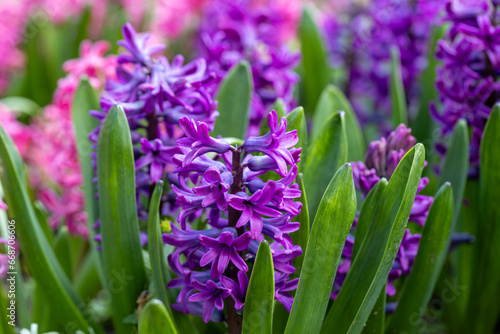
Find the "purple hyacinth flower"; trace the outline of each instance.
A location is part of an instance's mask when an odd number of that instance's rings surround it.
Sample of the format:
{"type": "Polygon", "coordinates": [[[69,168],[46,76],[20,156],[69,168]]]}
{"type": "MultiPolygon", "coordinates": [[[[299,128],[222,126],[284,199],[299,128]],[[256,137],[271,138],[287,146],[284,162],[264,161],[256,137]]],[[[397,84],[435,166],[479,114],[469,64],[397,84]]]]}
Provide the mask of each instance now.
{"type": "Polygon", "coordinates": [[[183,162],[182,166],[185,167],[191,163],[195,158],[209,152],[213,152],[221,154],[225,153],[230,149],[230,145],[223,139],[215,139],[209,136],[207,123],[197,122],[187,117],[179,119],[179,125],[186,136],[176,141],[179,146],[191,148],[192,149],[186,156],[183,162]]]}
{"type": "Polygon", "coordinates": [[[482,14],[477,17],[477,22],[478,28],[464,24],[459,25],[459,31],[474,41],[479,51],[485,51],[493,65],[498,68],[500,65],[500,59],[498,54],[500,50],[500,28],[492,25],[489,14],[482,14]]]}
{"type": "Polygon", "coordinates": [[[296,245],[293,246],[289,249],[282,248],[282,245],[278,243],[274,243],[271,245],[271,249],[273,260],[274,268],[279,271],[286,274],[292,274],[296,271],[292,264],[293,259],[298,256],[302,254],[302,250],[300,246],[296,245]]]}
{"type": "Polygon", "coordinates": [[[286,133],[287,125],[287,121],[284,116],[278,124],[278,115],[273,109],[268,115],[268,125],[271,131],[265,135],[258,137],[250,137],[243,142],[243,147],[248,153],[259,152],[266,154],[273,159],[277,166],[280,176],[284,177],[287,173],[287,164],[292,165],[296,162],[289,149],[295,146],[298,142],[297,129],[286,133]]]}
{"type": "Polygon", "coordinates": [[[220,281],[225,288],[229,289],[231,296],[235,302],[235,308],[240,309],[244,306],[244,302],[246,295],[248,289],[249,281],[248,277],[245,272],[239,270],[237,275],[238,279],[238,284],[232,280],[224,276],[220,276],[220,281]]]}
{"type": "Polygon", "coordinates": [[[162,51],[165,49],[165,45],[160,44],[156,45],[147,46],[146,43],[150,36],[149,34],[144,34],[138,35],[130,23],[126,23],[122,29],[124,40],[120,40],[117,44],[127,49],[131,54],[123,54],[118,57],[117,61],[120,63],[138,63],[144,66],[150,65],[151,58],[150,56],[162,51]]]}
{"type": "Polygon", "coordinates": [[[215,279],[219,278],[224,272],[231,261],[239,270],[248,271],[248,267],[238,252],[246,249],[251,241],[250,233],[246,232],[240,236],[235,238],[237,234],[235,230],[231,228],[225,228],[220,234],[217,239],[202,235],[199,236],[200,243],[204,246],[210,248],[208,252],[204,254],[200,261],[200,265],[203,267],[212,262],[211,271],[211,277],[215,279]]]}
{"type": "Polygon", "coordinates": [[[162,178],[163,172],[165,165],[172,163],[172,156],[180,151],[175,147],[165,147],[160,139],[156,139],[152,141],[148,141],[145,137],[140,139],[141,149],[145,154],[136,161],[135,166],[136,170],[140,169],[146,166],[150,165],[150,174],[151,180],[154,184],[162,178]]]}
{"type": "Polygon", "coordinates": [[[224,299],[230,296],[230,290],[222,285],[210,280],[204,284],[194,280],[191,283],[194,289],[201,291],[190,296],[188,300],[191,302],[203,302],[203,320],[206,324],[209,322],[213,314],[215,309],[222,311],[224,307],[224,299]]]}
{"type": "Polygon", "coordinates": [[[274,218],[279,217],[283,214],[275,209],[268,206],[274,196],[276,189],[276,183],[273,181],[268,181],[265,187],[256,191],[255,193],[250,196],[247,194],[242,192],[235,195],[229,195],[229,205],[235,209],[242,212],[236,226],[239,227],[245,226],[249,221],[252,239],[256,239],[261,235],[262,229],[262,216],[270,217],[274,218]]]}
{"type": "Polygon", "coordinates": [[[226,211],[228,206],[227,199],[227,192],[233,182],[233,178],[231,173],[226,171],[221,173],[220,169],[215,166],[210,166],[205,170],[203,178],[205,182],[202,186],[193,187],[194,194],[205,197],[202,202],[202,207],[207,207],[215,203],[220,211],[226,211]]]}
{"type": "Polygon", "coordinates": [[[279,301],[290,314],[290,312],[293,304],[294,298],[289,292],[294,290],[298,287],[299,278],[294,279],[287,281],[285,275],[282,280],[277,280],[275,284],[275,299],[279,301]]]}
{"type": "Polygon", "coordinates": [[[178,228],[175,224],[171,224],[172,233],[163,233],[162,238],[163,242],[176,247],[187,248],[195,247],[200,245],[200,236],[205,236],[211,238],[215,238],[219,236],[219,231],[215,229],[203,230],[183,230],[178,228]]]}

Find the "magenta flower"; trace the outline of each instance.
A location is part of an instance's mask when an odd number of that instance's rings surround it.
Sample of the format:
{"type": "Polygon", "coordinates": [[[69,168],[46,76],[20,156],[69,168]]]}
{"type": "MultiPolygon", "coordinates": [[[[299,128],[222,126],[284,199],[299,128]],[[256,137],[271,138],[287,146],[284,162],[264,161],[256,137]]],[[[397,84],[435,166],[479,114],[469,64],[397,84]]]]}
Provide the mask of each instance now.
{"type": "Polygon", "coordinates": [[[282,118],[278,125],[278,114],[273,110],[268,115],[268,125],[270,129],[269,133],[260,137],[250,137],[244,142],[243,147],[248,153],[260,152],[273,159],[277,166],[280,176],[284,177],[287,173],[287,164],[292,165],[296,162],[289,149],[295,146],[299,141],[296,130],[286,132],[287,125],[287,121],[285,117],[282,118]]]}
{"type": "Polygon", "coordinates": [[[202,235],[199,236],[200,242],[203,246],[210,248],[208,252],[204,254],[200,261],[200,265],[203,267],[212,262],[211,271],[211,276],[214,280],[218,278],[224,273],[230,261],[240,270],[245,272],[248,271],[248,267],[238,252],[246,249],[251,240],[250,233],[246,232],[240,236],[235,238],[236,232],[234,229],[223,229],[221,233],[217,239],[202,235]]]}
{"type": "Polygon", "coordinates": [[[145,155],[136,160],[135,165],[136,170],[137,170],[149,165],[150,167],[150,174],[151,180],[154,184],[161,179],[163,174],[163,171],[166,165],[172,163],[172,158],[173,154],[177,153],[178,149],[175,147],[168,147],[164,146],[160,139],[156,139],[151,142],[144,138],[140,138],[141,148],[145,155]]]}

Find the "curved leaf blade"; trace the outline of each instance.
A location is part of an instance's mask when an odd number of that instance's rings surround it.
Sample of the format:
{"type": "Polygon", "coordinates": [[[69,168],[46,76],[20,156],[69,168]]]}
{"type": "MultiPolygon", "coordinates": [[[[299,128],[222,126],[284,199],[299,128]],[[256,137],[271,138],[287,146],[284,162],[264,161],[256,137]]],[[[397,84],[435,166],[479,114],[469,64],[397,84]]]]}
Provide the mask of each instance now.
{"type": "Polygon", "coordinates": [[[131,333],[132,325],[123,323],[123,319],[134,312],[137,299],[145,285],[146,278],[140,242],[136,204],[134,159],[130,132],[128,122],[122,107],[116,104],[110,110],[103,124],[99,135],[97,153],[98,186],[101,222],[103,268],[105,277],[112,297],[111,302],[114,328],[117,333],[131,333]]]}
{"type": "Polygon", "coordinates": [[[167,267],[163,249],[163,242],[161,237],[160,218],[159,216],[161,199],[163,192],[163,181],[159,180],[156,184],[149,206],[148,229],[148,249],[150,257],[152,272],[152,279],[155,289],[156,294],[158,297],[164,304],[169,315],[171,315],[166,287],[171,278],[167,267]]]}
{"type": "Polygon", "coordinates": [[[450,183],[445,183],[438,191],[431,207],[423,230],[416,257],[410,274],[404,285],[397,307],[394,313],[390,318],[386,333],[397,333],[406,332],[410,333],[415,330],[415,322],[419,320],[423,314],[430,300],[447,254],[453,214],[453,193],[450,183]]]}
{"type": "Polygon", "coordinates": [[[271,250],[267,241],[262,241],[259,246],[252,272],[245,301],[242,332],[243,334],[254,333],[272,333],[273,318],[274,296],[275,287],[274,286],[274,270],[271,250]]]}
{"type": "Polygon", "coordinates": [[[401,64],[400,53],[399,49],[394,45],[391,49],[391,64],[390,85],[390,89],[392,105],[392,114],[393,124],[396,128],[399,124],[408,124],[407,104],[405,91],[403,81],[401,70],[401,64]]]}
{"type": "Polygon", "coordinates": [[[402,239],[417,190],[425,159],[425,150],[422,144],[418,144],[406,154],[398,165],[389,182],[379,205],[376,209],[373,219],[367,234],[352,265],[334,304],[328,313],[322,328],[322,333],[357,333],[361,332],[382,289],[386,284],[388,275],[402,239]]]}
{"type": "Polygon", "coordinates": [[[480,150],[480,173],[479,220],[477,232],[477,264],[473,278],[471,292],[466,315],[469,321],[464,322],[464,333],[490,333],[494,331],[500,312],[500,305],[497,300],[500,293],[500,263],[497,258],[500,253],[500,167],[500,104],[496,104],[485,127],[480,150]]]}
{"type": "Polygon", "coordinates": [[[230,70],[225,78],[222,82],[217,93],[216,99],[218,102],[218,110],[220,114],[215,125],[213,133],[225,137],[244,138],[248,127],[248,116],[253,88],[252,77],[249,64],[245,61],[241,61],[230,70]]]}
{"type": "Polygon", "coordinates": [[[170,316],[161,300],[153,299],[149,302],[148,302],[142,311],[139,318],[138,331],[139,334],[177,334],[177,332],[170,316]]]}
{"type": "Polygon", "coordinates": [[[320,134],[321,129],[326,123],[329,117],[339,111],[345,111],[345,123],[347,140],[349,149],[348,154],[348,161],[360,161],[364,159],[366,149],[365,140],[359,122],[352,106],[344,94],[336,87],[332,85],[328,85],[321,94],[313,116],[313,136],[320,134]]]}
{"type": "Polygon", "coordinates": [[[307,9],[303,11],[301,23],[299,29],[299,37],[301,45],[302,62],[304,75],[303,81],[304,97],[304,103],[300,104],[304,106],[306,114],[312,114],[316,108],[316,105],[321,93],[330,81],[330,70],[328,64],[326,52],[323,43],[321,35],[316,25],[312,14],[307,9]]]}
{"type": "Polygon", "coordinates": [[[347,164],[339,169],[332,179],[323,197],[311,231],[310,239],[307,248],[294,303],[290,314],[285,333],[319,333],[329,300],[341,254],[350,228],[356,213],[356,197],[351,166],[347,164]]]}
{"type": "Polygon", "coordinates": [[[308,206],[310,214],[310,219],[313,221],[322,197],[331,179],[340,166],[347,162],[347,139],[345,131],[345,112],[339,112],[329,118],[317,137],[310,144],[308,151],[308,156],[304,168],[304,183],[306,188],[308,199],[308,206]]]}
{"type": "MultiPolygon", "coordinates": [[[[71,328],[65,328],[69,332],[73,332],[79,329],[88,333],[89,323],[90,321],[83,316],[82,312],[87,312],[85,307],[57,259],[52,248],[40,226],[33,208],[29,199],[24,176],[24,170],[21,159],[12,141],[0,125],[0,161],[1,165],[0,174],[2,184],[11,219],[16,221],[16,236],[28,268],[33,277],[46,293],[50,306],[58,315],[58,319],[72,325],[71,328]]],[[[91,324],[96,332],[103,333],[99,325],[91,324]]]]}

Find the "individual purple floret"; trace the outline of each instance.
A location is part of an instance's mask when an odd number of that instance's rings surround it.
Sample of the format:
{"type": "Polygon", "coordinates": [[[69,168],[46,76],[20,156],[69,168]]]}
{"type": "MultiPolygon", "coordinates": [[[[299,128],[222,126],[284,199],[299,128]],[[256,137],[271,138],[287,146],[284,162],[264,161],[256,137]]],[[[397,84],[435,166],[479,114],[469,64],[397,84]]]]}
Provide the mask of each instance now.
{"type": "Polygon", "coordinates": [[[419,106],[420,87],[419,82],[420,75],[427,64],[427,53],[431,40],[433,27],[443,6],[441,0],[403,0],[399,1],[389,0],[377,0],[375,1],[364,1],[348,7],[349,11],[343,12],[336,11],[325,18],[323,25],[331,64],[334,68],[347,69],[342,88],[353,105],[358,117],[363,124],[376,123],[384,131],[389,131],[391,104],[389,80],[391,56],[390,50],[393,45],[399,49],[401,57],[401,69],[404,87],[407,97],[410,114],[414,114],[419,106]]]}
{"type": "Polygon", "coordinates": [[[172,234],[163,234],[163,241],[177,248],[169,257],[169,264],[178,277],[172,280],[168,287],[182,287],[174,309],[193,314],[199,314],[199,303],[203,303],[203,319],[206,323],[213,318],[213,313],[221,311],[226,298],[227,307],[239,310],[243,307],[248,286],[249,269],[254,261],[260,243],[270,239],[276,279],[275,297],[289,310],[293,302],[293,297],[289,292],[297,287],[297,280],[290,280],[290,275],[294,273],[293,259],[302,253],[301,247],[294,245],[289,234],[298,230],[300,224],[292,221],[300,211],[302,204],[296,200],[302,193],[294,182],[297,172],[297,164],[301,158],[294,147],[298,140],[296,131],[286,132],[286,117],[278,123],[276,111],[272,111],[268,116],[271,131],[262,137],[250,137],[240,146],[232,146],[224,140],[209,137],[204,123],[191,121],[186,118],[180,119],[181,127],[187,133],[176,142],[183,149],[171,159],[177,166],[169,175],[173,190],[177,196],[177,205],[181,208],[176,219],[181,228],[172,224],[172,234]],[[258,167],[255,171],[248,162],[257,157],[267,157],[275,163],[268,170],[258,167]],[[269,173],[275,174],[278,178],[269,179],[269,173]],[[275,168],[278,164],[282,167],[278,172],[275,168]],[[200,226],[202,230],[195,230],[193,226],[200,226]],[[264,155],[252,156],[251,152],[264,155]]]}
{"type": "MultiPolygon", "coordinates": [[[[352,163],[355,188],[364,196],[368,194],[381,178],[390,179],[397,166],[405,154],[416,144],[416,140],[411,134],[411,130],[402,124],[387,136],[370,143],[364,162],[359,161],[352,163]]],[[[387,286],[387,295],[395,295],[396,289],[392,283],[402,275],[408,275],[416,255],[421,234],[412,234],[407,229],[389,275],[387,286]]],[[[332,298],[336,297],[348,273],[352,259],[352,250],[355,238],[355,233],[348,236],[342,255],[343,261],[339,267],[334,283],[334,288],[332,292],[332,298]]],[[[433,197],[417,194],[411,211],[409,221],[424,226],[431,205],[433,201],[433,197]]],[[[420,179],[417,193],[423,190],[429,182],[427,176],[420,179]]]]}
{"type": "MultiPolygon", "coordinates": [[[[182,56],[176,56],[170,63],[164,55],[157,55],[166,45],[151,45],[147,43],[150,34],[138,34],[128,22],[122,27],[124,40],[118,42],[127,52],[118,56],[118,64],[116,70],[116,78],[107,82],[105,90],[101,97],[102,112],[92,111],[91,115],[103,122],[106,114],[113,105],[118,104],[124,108],[129,122],[134,151],[136,170],[137,205],[140,219],[147,219],[147,204],[155,183],[166,176],[175,166],[171,159],[174,155],[182,152],[182,148],[175,145],[177,139],[185,135],[181,146],[199,145],[190,141],[191,132],[198,131],[195,135],[206,134],[199,138],[201,144],[207,145],[203,138],[208,138],[208,131],[213,129],[214,121],[218,114],[216,110],[217,104],[212,97],[215,75],[207,70],[207,65],[205,59],[198,59],[185,64],[182,56]],[[194,121],[203,121],[203,126],[197,130],[194,121]],[[186,117],[185,124],[179,124],[180,120],[186,117]],[[187,129],[190,125],[195,127],[192,131],[187,129]]],[[[96,148],[100,125],[89,135],[96,148]]],[[[171,214],[175,213],[176,207],[164,203],[165,210],[172,210],[171,214]]],[[[162,201],[173,199],[167,195],[162,201]]],[[[218,150],[228,149],[228,144],[218,150]]],[[[214,146],[218,141],[214,139],[214,146]]]]}
{"type": "Polygon", "coordinates": [[[250,63],[253,78],[254,92],[251,102],[250,117],[248,136],[254,136],[259,134],[261,122],[277,98],[282,98],[289,112],[296,105],[293,96],[295,85],[299,82],[299,77],[293,70],[298,64],[300,57],[298,53],[292,52],[285,46],[283,36],[287,34],[295,18],[288,17],[286,10],[274,10],[273,3],[256,5],[252,0],[216,0],[210,2],[203,14],[199,36],[200,55],[206,59],[210,69],[215,71],[219,79],[223,79],[231,68],[241,60],[246,60],[250,63]]]}
{"type": "MultiPolygon", "coordinates": [[[[446,5],[446,20],[451,22],[450,30],[444,38],[438,41],[436,57],[443,62],[437,71],[436,86],[439,93],[440,105],[431,104],[430,109],[431,113],[441,126],[442,135],[446,137],[450,134],[457,122],[461,119],[465,119],[471,129],[470,152],[471,176],[478,175],[477,165],[479,161],[479,149],[483,131],[488,118],[494,105],[498,100],[498,95],[500,88],[500,82],[497,77],[500,69],[500,27],[494,22],[498,22],[498,4],[492,4],[488,1],[479,0],[475,2],[460,3],[456,1],[448,1],[446,5]]],[[[441,142],[437,147],[439,152],[444,153],[446,148],[441,142]]]]}

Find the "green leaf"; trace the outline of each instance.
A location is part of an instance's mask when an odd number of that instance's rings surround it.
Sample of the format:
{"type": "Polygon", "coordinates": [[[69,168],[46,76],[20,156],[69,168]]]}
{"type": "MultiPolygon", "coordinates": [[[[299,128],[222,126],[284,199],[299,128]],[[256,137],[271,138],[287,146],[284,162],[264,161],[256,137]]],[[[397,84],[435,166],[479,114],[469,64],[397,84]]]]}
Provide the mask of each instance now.
{"type": "Polygon", "coordinates": [[[474,273],[471,292],[466,316],[468,320],[464,322],[464,333],[493,333],[500,313],[500,304],[497,299],[500,294],[500,263],[497,258],[500,253],[500,164],[500,104],[496,104],[493,109],[484,131],[480,151],[480,187],[477,238],[477,264],[474,273]]]}
{"type": "Polygon", "coordinates": [[[455,231],[456,223],[458,219],[460,209],[462,205],[462,200],[467,179],[469,166],[469,144],[467,123],[463,118],[457,122],[453,131],[449,147],[446,154],[445,163],[441,174],[441,178],[439,182],[440,186],[448,182],[452,184],[454,203],[454,212],[451,230],[455,231]]]}
{"type": "Polygon", "coordinates": [[[246,134],[249,117],[249,110],[251,101],[251,97],[253,88],[252,77],[249,64],[245,61],[241,61],[230,70],[225,78],[222,82],[218,91],[216,98],[218,102],[218,110],[220,115],[217,119],[213,133],[225,137],[229,137],[244,138],[246,134]]]}
{"type": "MultiPolygon", "coordinates": [[[[88,333],[89,322],[82,313],[87,312],[83,303],[64,272],[42,230],[28,196],[21,159],[12,141],[0,125],[0,161],[1,165],[0,172],[1,181],[4,188],[6,201],[9,208],[9,217],[16,222],[16,236],[27,266],[31,274],[46,293],[50,306],[58,315],[58,320],[72,325],[65,330],[72,333],[79,329],[88,333]]],[[[95,332],[102,333],[100,326],[92,324],[95,332]]]]}
{"type": "Polygon", "coordinates": [[[137,298],[145,286],[146,278],[140,241],[136,204],[134,159],[129,125],[122,107],[116,104],[110,110],[103,124],[99,135],[97,153],[98,182],[101,223],[103,268],[107,284],[112,297],[111,302],[114,328],[117,333],[129,333],[133,330],[131,325],[122,323],[123,319],[134,312],[137,298]]]}
{"type": "Polygon", "coordinates": [[[307,131],[307,123],[303,107],[297,107],[285,116],[287,120],[287,131],[297,130],[299,141],[295,147],[302,148],[301,155],[301,161],[297,164],[299,172],[303,166],[303,161],[307,160],[306,159],[307,153],[307,140],[308,136],[307,131]]]}
{"type": "Polygon", "coordinates": [[[285,333],[319,333],[329,300],[335,276],[346,239],[356,213],[356,197],[351,166],[347,164],[339,169],[331,181],[321,201],[311,232],[300,277],[299,283],[294,302],[287,325],[285,333]]]}
{"type": "Polygon", "coordinates": [[[392,105],[393,124],[395,128],[400,124],[408,124],[407,104],[405,92],[401,70],[401,62],[399,49],[394,45],[391,49],[391,64],[390,85],[390,89],[392,105]]]}
{"type": "Polygon", "coordinates": [[[54,242],[54,251],[64,271],[69,279],[73,278],[72,277],[72,270],[73,266],[72,261],[72,250],[70,237],[68,229],[66,226],[60,226],[58,233],[54,242]]]}
{"type": "Polygon", "coordinates": [[[97,264],[99,254],[97,252],[89,251],[86,255],[78,269],[75,279],[75,286],[80,296],[83,300],[90,300],[95,297],[102,287],[101,281],[98,272],[97,264]]]}
{"type": "Polygon", "coordinates": [[[410,275],[406,281],[401,293],[396,310],[390,318],[387,328],[387,333],[399,333],[406,332],[410,333],[416,331],[415,323],[421,318],[430,300],[447,254],[449,243],[450,228],[452,224],[453,210],[453,193],[450,183],[445,183],[439,190],[436,195],[426,220],[418,248],[418,252],[414,262],[410,275]]]}
{"type": "Polygon", "coordinates": [[[245,304],[243,316],[242,334],[253,333],[272,333],[273,316],[274,296],[275,287],[274,286],[274,271],[272,254],[268,242],[262,241],[259,246],[249,283],[248,290],[245,300],[245,304]]]}
{"type": "Polygon", "coordinates": [[[170,309],[166,287],[170,279],[170,274],[166,265],[167,262],[164,255],[163,242],[161,237],[160,218],[159,214],[160,210],[161,199],[163,192],[163,181],[159,180],[156,185],[149,206],[148,229],[148,249],[150,257],[152,272],[152,279],[157,297],[163,302],[169,315],[172,316],[170,309]]]}
{"type": "Polygon", "coordinates": [[[385,329],[386,311],[386,285],[384,285],[370,314],[362,331],[363,334],[375,334],[384,333],[385,329]]]}
{"type": "Polygon", "coordinates": [[[427,64],[420,77],[420,84],[421,92],[419,96],[420,104],[418,114],[411,126],[413,134],[419,142],[426,143],[432,139],[431,134],[435,124],[429,112],[429,103],[432,101],[437,101],[438,99],[437,91],[434,84],[436,76],[436,68],[440,61],[435,57],[437,42],[442,38],[443,38],[447,29],[445,24],[442,24],[433,28],[433,35],[427,55],[427,64]]]}
{"type": "Polygon", "coordinates": [[[304,182],[308,198],[308,206],[310,214],[310,219],[313,220],[324,192],[329,182],[339,167],[347,162],[347,140],[345,130],[345,112],[339,112],[330,117],[326,122],[320,133],[310,144],[308,151],[308,156],[304,168],[304,182]]]}
{"type": "Polygon", "coordinates": [[[293,279],[299,277],[299,276],[307,247],[309,238],[310,225],[309,222],[309,212],[308,210],[306,193],[304,187],[303,175],[300,172],[297,177],[297,182],[302,193],[301,192],[300,202],[303,204],[301,210],[300,214],[295,217],[292,221],[297,221],[301,224],[299,230],[290,234],[294,245],[300,246],[302,250],[302,254],[298,256],[293,259],[293,266],[297,269],[292,275],[293,279]]]}
{"type": "Polygon", "coordinates": [[[367,234],[374,217],[375,212],[378,205],[386,188],[387,188],[388,182],[385,178],[382,178],[371,190],[366,197],[361,209],[355,231],[355,238],[353,248],[353,254],[352,258],[355,258],[367,234]]]}
{"type": "Polygon", "coordinates": [[[98,218],[98,203],[97,205],[95,186],[93,181],[94,175],[94,169],[92,165],[91,153],[93,152],[91,143],[88,137],[91,132],[98,126],[98,121],[89,114],[90,110],[100,110],[100,107],[98,95],[87,79],[82,79],[75,93],[71,109],[75,133],[75,139],[77,146],[79,156],[79,160],[84,180],[84,186],[86,209],[88,215],[89,225],[89,230],[93,231],[92,227],[98,218]]]}
{"type": "Polygon", "coordinates": [[[170,316],[161,300],[153,299],[148,302],[142,311],[139,318],[139,323],[138,334],[176,334],[177,332],[170,316]]]}
{"type": "Polygon", "coordinates": [[[304,90],[304,103],[299,103],[304,106],[306,114],[312,114],[316,108],[316,105],[322,91],[330,82],[330,70],[328,65],[327,56],[321,35],[316,25],[312,14],[307,9],[303,11],[302,19],[299,30],[299,37],[301,45],[302,63],[304,76],[303,77],[302,86],[304,90]]]}
{"type": "Polygon", "coordinates": [[[348,161],[359,161],[364,159],[366,147],[364,137],[359,122],[351,104],[342,92],[336,87],[332,85],[328,85],[322,93],[313,116],[313,130],[312,134],[313,138],[321,133],[321,129],[325,126],[329,117],[339,111],[345,111],[345,120],[346,134],[349,148],[348,155],[348,161]]]}
{"type": "Polygon", "coordinates": [[[398,165],[391,178],[375,211],[372,222],[364,240],[353,262],[335,302],[327,314],[321,333],[330,333],[334,331],[340,333],[360,333],[368,318],[382,289],[386,284],[388,275],[395,257],[399,249],[417,190],[423,167],[425,156],[425,150],[422,144],[418,144],[406,154],[398,165]]]}

